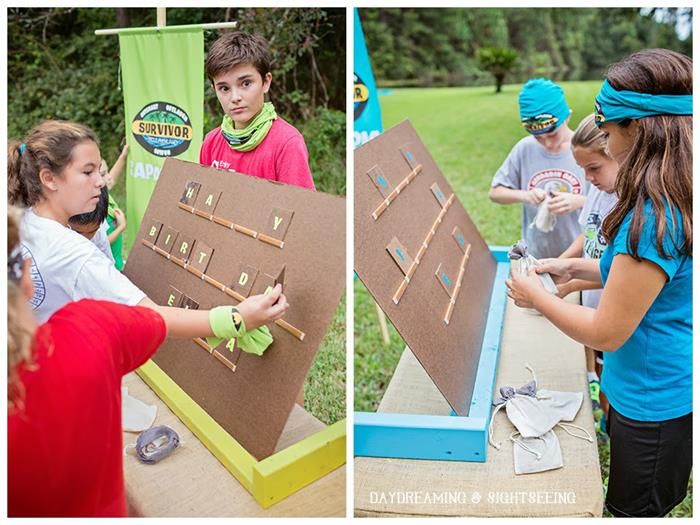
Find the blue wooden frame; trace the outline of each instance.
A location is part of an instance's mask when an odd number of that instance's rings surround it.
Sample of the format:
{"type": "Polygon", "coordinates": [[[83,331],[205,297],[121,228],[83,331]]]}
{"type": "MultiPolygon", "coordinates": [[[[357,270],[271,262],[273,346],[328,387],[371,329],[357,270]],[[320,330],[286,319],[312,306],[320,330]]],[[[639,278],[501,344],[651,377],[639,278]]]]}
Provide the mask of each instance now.
{"type": "Polygon", "coordinates": [[[489,247],[497,262],[497,267],[484,336],[470,408],[469,416],[461,417],[454,414],[447,416],[363,412],[354,412],[354,456],[481,462],[486,461],[489,422],[491,417],[492,395],[496,377],[506,299],[505,281],[509,274],[508,247],[493,246],[489,247]]]}

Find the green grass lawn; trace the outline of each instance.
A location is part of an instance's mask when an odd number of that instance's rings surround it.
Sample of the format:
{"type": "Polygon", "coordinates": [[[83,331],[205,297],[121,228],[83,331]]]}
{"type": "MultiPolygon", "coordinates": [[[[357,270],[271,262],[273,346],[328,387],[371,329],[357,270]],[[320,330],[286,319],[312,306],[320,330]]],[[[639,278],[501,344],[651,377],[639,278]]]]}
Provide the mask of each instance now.
{"type": "MultiPolygon", "coordinates": [[[[446,177],[487,243],[497,245],[510,245],[520,237],[521,209],[519,205],[502,206],[493,203],[486,197],[492,177],[516,142],[527,134],[519,125],[518,96],[521,85],[505,85],[501,94],[495,94],[492,87],[415,89],[392,89],[387,96],[380,97],[384,127],[387,129],[408,118],[446,177]]],[[[355,410],[375,411],[385,391],[405,345],[400,336],[389,322],[390,344],[384,344],[381,337],[373,299],[357,279],[354,286],[355,296],[354,322],[355,352],[354,356],[355,410]]],[[[586,116],[593,112],[593,99],[601,85],[598,81],[561,83],[573,113],[569,124],[572,129],[586,116]]],[[[672,512],[671,516],[692,516],[692,478],[688,497],[672,512]]],[[[609,462],[609,446],[604,444],[599,449],[603,481],[607,485],[609,462]]]]}

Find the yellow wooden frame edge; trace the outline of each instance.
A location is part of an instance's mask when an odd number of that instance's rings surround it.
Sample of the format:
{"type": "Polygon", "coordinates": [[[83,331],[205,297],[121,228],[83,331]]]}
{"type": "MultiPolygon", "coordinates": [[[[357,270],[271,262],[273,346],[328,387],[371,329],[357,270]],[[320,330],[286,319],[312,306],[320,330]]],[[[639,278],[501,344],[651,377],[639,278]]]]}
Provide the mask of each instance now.
{"type": "Polygon", "coordinates": [[[346,419],[343,419],[257,463],[253,468],[254,485],[253,495],[260,505],[266,508],[283,499],[289,495],[319,479],[344,464],[346,460],[346,419]]]}
{"type": "Polygon", "coordinates": [[[320,478],[345,463],[346,451],[346,419],[342,420],[284,449],[261,461],[256,459],[212,418],[153,361],[150,360],[135,371],[245,488],[264,509],[270,506],[320,478]]]}

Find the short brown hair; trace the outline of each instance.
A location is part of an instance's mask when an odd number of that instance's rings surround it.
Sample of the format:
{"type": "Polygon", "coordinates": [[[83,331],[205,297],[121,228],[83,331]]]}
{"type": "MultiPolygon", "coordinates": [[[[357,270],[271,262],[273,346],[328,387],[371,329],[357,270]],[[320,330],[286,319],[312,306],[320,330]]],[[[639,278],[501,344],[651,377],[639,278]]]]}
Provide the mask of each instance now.
{"type": "Polygon", "coordinates": [[[272,56],[267,42],[262,36],[239,31],[223,34],[213,43],[208,52],[206,60],[206,70],[207,76],[212,83],[217,76],[232,69],[241,64],[252,64],[263,78],[271,71],[272,56]]]}

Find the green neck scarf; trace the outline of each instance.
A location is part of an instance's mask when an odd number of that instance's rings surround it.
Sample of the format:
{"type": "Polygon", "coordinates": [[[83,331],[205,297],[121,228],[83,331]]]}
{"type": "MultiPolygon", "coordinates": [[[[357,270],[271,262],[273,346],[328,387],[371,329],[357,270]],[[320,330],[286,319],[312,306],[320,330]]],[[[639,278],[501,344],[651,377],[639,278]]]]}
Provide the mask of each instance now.
{"type": "Polygon", "coordinates": [[[245,152],[253,150],[261,143],[268,133],[271,127],[273,122],[277,117],[273,104],[269,102],[265,102],[260,113],[250,122],[246,128],[240,129],[235,129],[233,120],[227,113],[224,117],[221,126],[221,133],[232,149],[238,151],[245,152]]]}

